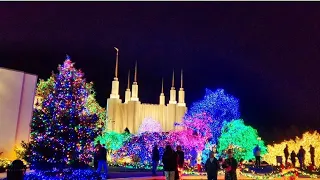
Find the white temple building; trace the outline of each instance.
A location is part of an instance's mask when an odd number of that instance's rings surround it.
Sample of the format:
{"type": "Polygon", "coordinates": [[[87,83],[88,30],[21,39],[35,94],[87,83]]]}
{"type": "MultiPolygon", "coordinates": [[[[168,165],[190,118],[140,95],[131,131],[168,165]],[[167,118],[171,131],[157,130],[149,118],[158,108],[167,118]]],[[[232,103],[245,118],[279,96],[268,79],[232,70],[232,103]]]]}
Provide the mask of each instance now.
{"type": "Polygon", "coordinates": [[[180,88],[178,94],[178,102],[177,99],[177,93],[175,88],[174,79],[174,71],[172,77],[172,86],[170,92],[170,99],[168,103],[169,104],[165,104],[165,95],[163,89],[163,79],[162,82],[162,86],[159,98],[159,104],[153,104],[143,103],[139,101],[137,74],[137,62],[135,66],[134,79],[132,84],[132,88],[130,90],[130,71],[128,77],[128,86],[125,92],[125,98],[123,103],[119,95],[118,63],[119,51],[117,48],[115,48],[117,52],[116,57],[115,76],[112,82],[112,88],[110,96],[107,101],[107,116],[109,120],[108,125],[109,130],[119,132],[123,132],[125,128],[129,129],[131,133],[137,133],[138,129],[142,122],[146,118],[152,118],[156,120],[161,124],[162,128],[165,132],[179,128],[180,127],[175,127],[175,123],[180,123],[185,114],[187,110],[185,99],[185,92],[183,88],[183,73],[181,70],[181,81],[180,88]]]}

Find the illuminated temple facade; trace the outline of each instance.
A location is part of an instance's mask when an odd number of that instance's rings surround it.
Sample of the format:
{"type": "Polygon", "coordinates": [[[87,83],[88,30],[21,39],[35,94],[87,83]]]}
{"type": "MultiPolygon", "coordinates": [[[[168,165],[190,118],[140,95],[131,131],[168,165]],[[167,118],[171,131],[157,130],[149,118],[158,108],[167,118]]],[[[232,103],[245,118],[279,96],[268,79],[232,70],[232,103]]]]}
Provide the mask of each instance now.
{"type": "Polygon", "coordinates": [[[181,70],[181,83],[180,88],[178,92],[178,102],[177,99],[177,94],[176,90],[174,86],[174,71],[172,77],[172,86],[170,90],[170,100],[166,105],[165,99],[165,95],[163,89],[163,80],[158,104],[153,104],[143,103],[139,100],[137,76],[137,62],[135,66],[134,79],[132,84],[132,88],[130,90],[130,72],[128,75],[128,84],[127,88],[125,92],[125,98],[124,103],[121,99],[119,95],[118,65],[119,50],[115,48],[117,52],[116,59],[115,76],[112,82],[112,87],[110,97],[107,101],[107,109],[108,125],[108,129],[118,132],[123,132],[125,128],[129,129],[131,133],[137,133],[140,125],[145,118],[151,118],[158,121],[161,125],[163,131],[167,132],[176,128],[180,128],[177,126],[173,126],[177,123],[180,123],[187,110],[185,99],[185,92],[183,88],[183,75],[181,70]]]}

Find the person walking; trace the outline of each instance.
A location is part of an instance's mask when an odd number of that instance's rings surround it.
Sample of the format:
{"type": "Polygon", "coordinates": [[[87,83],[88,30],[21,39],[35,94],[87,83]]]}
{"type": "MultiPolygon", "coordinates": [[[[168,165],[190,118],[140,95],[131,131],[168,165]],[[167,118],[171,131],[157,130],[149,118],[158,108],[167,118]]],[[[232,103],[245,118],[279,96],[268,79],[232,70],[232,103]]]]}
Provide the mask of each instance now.
{"type": "Polygon", "coordinates": [[[256,159],[255,162],[256,167],[260,167],[261,161],[260,152],[261,150],[259,146],[257,144],[253,151],[255,158],[256,159]]]}
{"type": "Polygon", "coordinates": [[[297,154],[300,166],[300,169],[302,169],[306,166],[304,165],[305,155],[305,151],[303,147],[304,146],[300,146],[300,148],[298,152],[298,156],[297,154]]]}
{"type": "Polygon", "coordinates": [[[289,151],[288,146],[287,144],[286,147],[284,149],[285,162],[285,166],[287,166],[288,159],[289,155],[289,151]]]}
{"type": "Polygon", "coordinates": [[[310,150],[309,150],[311,161],[312,166],[315,166],[315,159],[314,161],[315,157],[315,149],[311,144],[310,146],[310,150]]]}
{"type": "Polygon", "coordinates": [[[296,163],[296,156],[297,156],[295,152],[296,151],[292,151],[290,155],[290,157],[293,167],[295,167],[296,163]]]}
{"type": "Polygon", "coordinates": [[[152,151],[152,175],[155,176],[156,174],[157,167],[159,162],[160,158],[158,147],[155,143],[153,150],[152,151]]]}
{"type": "Polygon", "coordinates": [[[184,151],[183,153],[182,148],[181,146],[177,146],[177,152],[176,150],[177,156],[177,161],[178,163],[175,175],[175,179],[177,180],[181,179],[183,173],[184,163],[184,151]]]}
{"type": "Polygon", "coordinates": [[[97,143],[95,147],[94,148],[94,169],[97,170],[98,166],[99,151],[101,145],[99,140],[98,142],[97,140],[97,143]]]}
{"type": "Polygon", "coordinates": [[[165,149],[165,151],[162,157],[163,167],[165,174],[165,176],[166,180],[175,180],[175,172],[177,168],[177,155],[171,147],[170,145],[167,145],[165,149]]]}
{"type": "Polygon", "coordinates": [[[105,145],[101,145],[99,149],[98,162],[98,167],[97,172],[100,173],[103,167],[103,169],[105,174],[109,173],[108,172],[107,165],[107,151],[105,147],[103,146],[105,145]]]}
{"type": "Polygon", "coordinates": [[[225,161],[224,159],[222,166],[225,170],[225,180],[237,180],[237,175],[236,170],[238,165],[236,160],[233,156],[232,150],[230,148],[227,152],[228,157],[225,161]]]}
{"type": "Polygon", "coordinates": [[[220,165],[218,160],[214,157],[214,153],[212,152],[209,153],[209,158],[207,160],[205,164],[205,169],[207,173],[207,179],[210,180],[217,180],[218,176],[218,170],[220,169],[220,165]]]}

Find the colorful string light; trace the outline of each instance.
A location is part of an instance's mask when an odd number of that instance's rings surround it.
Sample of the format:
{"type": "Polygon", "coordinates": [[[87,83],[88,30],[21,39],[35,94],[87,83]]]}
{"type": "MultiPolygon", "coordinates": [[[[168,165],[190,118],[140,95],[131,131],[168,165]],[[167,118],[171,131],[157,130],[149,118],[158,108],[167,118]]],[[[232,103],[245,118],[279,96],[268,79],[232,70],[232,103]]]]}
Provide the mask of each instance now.
{"type": "Polygon", "coordinates": [[[97,126],[98,118],[96,114],[91,114],[89,110],[85,107],[88,97],[90,93],[86,87],[85,79],[83,79],[83,73],[79,70],[75,69],[74,65],[68,57],[67,58],[63,65],[58,66],[59,73],[54,76],[54,88],[43,101],[41,109],[35,109],[31,125],[31,136],[30,149],[28,149],[29,162],[33,165],[38,167],[43,165],[43,163],[52,165],[53,166],[81,163],[88,164],[92,161],[93,155],[93,141],[95,137],[101,133],[102,128],[97,126]]]}
{"type": "MultiPolygon", "coordinates": [[[[302,136],[302,138],[296,137],[293,141],[293,139],[285,141],[281,142],[283,143],[270,145],[267,146],[268,152],[264,157],[263,155],[263,160],[271,164],[277,165],[276,158],[276,156],[282,156],[283,162],[284,164],[284,149],[287,144],[288,146],[289,152],[290,154],[293,150],[297,154],[301,146],[303,146],[306,152],[305,157],[305,164],[307,165],[311,164],[311,157],[309,151],[309,146],[311,145],[316,148],[315,149],[316,153],[315,154],[315,165],[318,166],[320,165],[320,156],[318,152],[320,151],[320,134],[316,131],[312,132],[305,132],[302,136]]],[[[291,162],[291,159],[289,158],[288,162],[291,162]]],[[[298,165],[298,160],[296,164],[298,165]]]]}
{"type": "Polygon", "coordinates": [[[241,120],[234,120],[228,123],[225,123],[222,129],[222,131],[221,135],[219,139],[218,147],[218,151],[221,153],[230,148],[233,148],[234,152],[234,157],[239,160],[241,159],[248,160],[253,159],[254,157],[253,150],[257,144],[260,148],[262,157],[267,151],[266,150],[266,146],[264,145],[264,141],[259,138],[257,130],[253,128],[250,126],[245,125],[243,120],[239,119],[241,120]]]}
{"type": "Polygon", "coordinates": [[[151,118],[146,118],[141,122],[143,123],[139,126],[138,133],[139,134],[146,132],[161,132],[163,131],[160,123],[157,121],[151,118]]]}
{"type": "Polygon", "coordinates": [[[192,117],[197,116],[200,114],[205,114],[206,116],[210,116],[214,121],[211,122],[215,124],[210,124],[209,126],[210,128],[211,126],[213,135],[212,134],[213,139],[211,140],[213,144],[216,144],[218,139],[220,135],[220,130],[218,129],[222,127],[224,121],[228,122],[234,119],[238,119],[240,117],[239,106],[239,100],[231,95],[225,93],[223,89],[217,89],[216,91],[212,91],[208,89],[206,89],[206,91],[205,95],[203,99],[192,104],[186,116],[186,119],[192,119],[192,117]]]}

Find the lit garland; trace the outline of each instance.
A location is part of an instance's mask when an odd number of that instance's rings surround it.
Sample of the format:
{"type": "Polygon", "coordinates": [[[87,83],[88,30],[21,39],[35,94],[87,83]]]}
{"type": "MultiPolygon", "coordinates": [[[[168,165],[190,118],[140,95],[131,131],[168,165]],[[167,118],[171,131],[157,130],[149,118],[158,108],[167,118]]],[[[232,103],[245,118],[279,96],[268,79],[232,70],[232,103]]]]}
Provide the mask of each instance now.
{"type": "Polygon", "coordinates": [[[254,171],[249,172],[245,172],[241,171],[238,173],[241,174],[243,176],[248,177],[254,179],[273,179],[285,177],[289,177],[289,179],[295,179],[300,175],[309,177],[313,179],[317,179],[319,177],[316,175],[304,172],[294,168],[290,168],[292,169],[285,169],[280,172],[274,172],[262,174],[260,172],[259,174],[254,172],[254,171]]]}
{"type": "Polygon", "coordinates": [[[29,161],[31,164],[36,165],[39,163],[43,163],[50,164],[54,166],[59,165],[72,164],[80,162],[87,164],[92,161],[93,143],[94,138],[101,132],[101,128],[97,127],[98,118],[95,114],[91,114],[85,107],[89,93],[86,87],[85,79],[83,79],[83,74],[80,70],[76,70],[68,56],[63,65],[58,67],[59,73],[54,76],[54,90],[43,100],[41,109],[35,109],[31,125],[31,136],[30,149],[28,149],[29,161]]]}
{"type": "Polygon", "coordinates": [[[253,151],[256,145],[259,145],[261,149],[261,155],[263,156],[266,152],[266,148],[264,144],[264,141],[260,140],[258,134],[257,130],[251,127],[244,124],[243,120],[235,120],[225,124],[222,129],[222,133],[220,139],[219,137],[218,150],[221,153],[228,149],[229,149],[231,145],[234,149],[234,157],[239,160],[242,158],[245,160],[249,160],[254,158],[253,151]]]}
{"type": "Polygon", "coordinates": [[[240,117],[239,106],[239,100],[231,95],[225,93],[223,89],[217,89],[216,91],[212,91],[206,88],[206,92],[203,100],[198,101],[194,103],[193,103],[186,116],[186,119],[189,119],[200,114],[204,114],[207,116],[211,117],[211,119],[216,120],[211,122],[215,124],[210,124],[209,127],[212,128],[213,138],[211,142],[216,143],[220,135],[220,130],[222,126],[224,121],[230,121],[234,119],[238,119],[240,117]]]}
{"type": "Polygon", "coordinates": [[[83,170],[69,169],[65,169],[67,170],[60,171],[56,170],[50,171],[38,171],[27,173],[27,175],[25,175],[24,180],[62,180],[60,179],[67,180],[75,180],[73,179],[82,180],[92,180],[101,179],[106,179],[106,176],[104,175],[100,175],[94,171],[90,170],[83,170]]]}
{"type": "MultiPolygon", "coordinates": [[[[301,146],[303,146],[306,151],[305,158],[305,163],[306,165],[311,164],[311,159],[309,151],[309,146],[311,145],[316,148],[314,149],[316,150],[315,157],[315,162],[316,166],[320,166],[320,156],[318,152],[320,151],[320,134],[316,131],[312,133],[311,132],[307,132],[302,135],[302,138],[297,137],[293,140],[283,141],[282,143],[278,144],[268,145],[267,147],[268,149],[268,153],[262,159],[271,164],[276,164],[276,156],[282,156],[283,158],[283,163],[284,161],[284,155],[283,151],[286,145],[288,145],[289,152],[290,154],[293,150],[297,154],[301,146]]],[[[291,162],[290,158],[289,158],[288,162],[291,162]]],[[[295,163],[298,164],[298,163],[299,162],[295,163]]]]}
{"type": "Polygon", "coordinates": [[[138,133],[139,134],[146,132],[162,132],[161,124],[157,121],[151,118],[146,118],[141,122],[143,123],[139,126],[138,133]]]}

